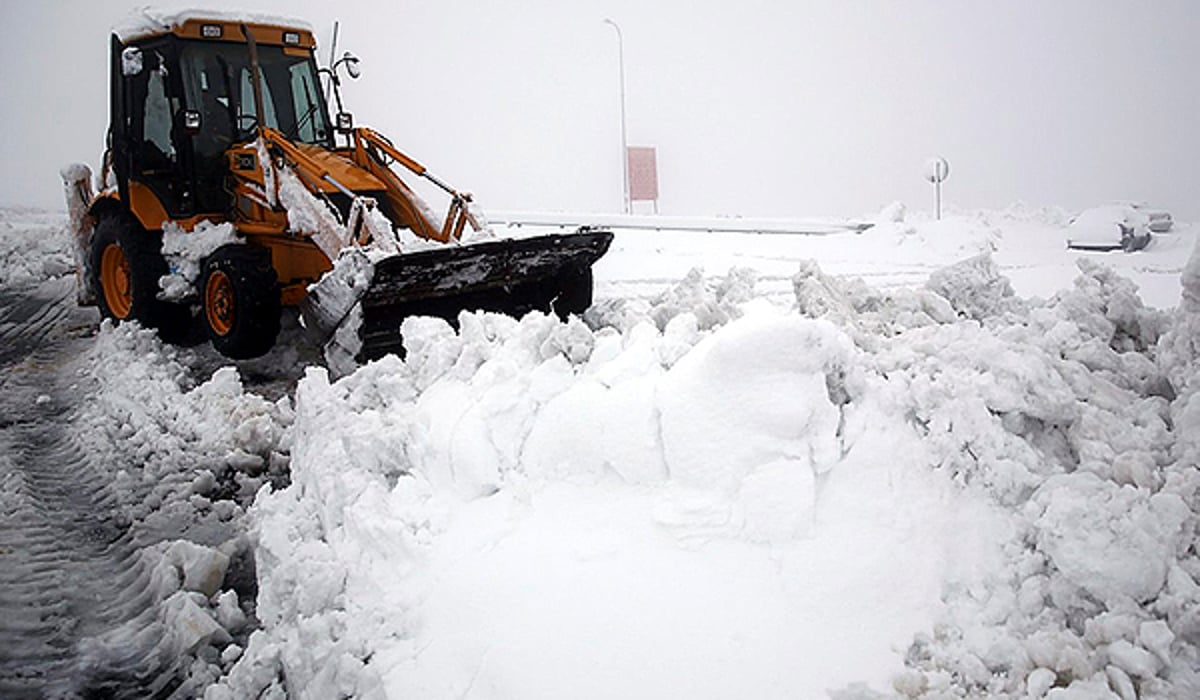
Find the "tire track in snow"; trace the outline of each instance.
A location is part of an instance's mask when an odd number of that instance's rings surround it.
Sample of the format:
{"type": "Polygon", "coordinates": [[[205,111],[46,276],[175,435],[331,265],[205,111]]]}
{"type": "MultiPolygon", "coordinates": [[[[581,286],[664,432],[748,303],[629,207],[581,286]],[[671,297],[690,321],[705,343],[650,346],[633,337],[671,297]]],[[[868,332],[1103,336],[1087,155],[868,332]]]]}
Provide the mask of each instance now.
{"type": "Polygon", "coordinates": [[[0,535],[0,697],[154,697],[171,693],[176,675],[165,629],[158,619],[150,563],[134,542],[127,523],[121,521],[105,472],[73,435],[72,408],[79,392],[70,363],[87,345],[71,331],[75,309],[70,279],[47,282],[25,296],[9,291],[0,293],[0,431],[0,535]]]}

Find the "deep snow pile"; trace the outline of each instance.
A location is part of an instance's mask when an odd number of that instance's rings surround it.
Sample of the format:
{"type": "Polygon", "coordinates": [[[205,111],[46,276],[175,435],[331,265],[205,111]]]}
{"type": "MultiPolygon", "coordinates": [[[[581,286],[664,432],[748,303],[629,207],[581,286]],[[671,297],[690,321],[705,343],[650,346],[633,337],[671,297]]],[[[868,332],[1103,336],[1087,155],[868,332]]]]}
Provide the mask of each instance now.
{"type": "MultiPolygon", "coordinates": [[[[1077,697],[1191,697],[1200,692],[1200,589],[1196,541],[1199,479],[1196,455],[1181,449],[1200,427],[1190,415],[1196,363],[1196,315],[1186,304],[1174,316],[1144,308],[1131,284],[1085,259],[1074,287],[1039,305],[1016,299],[985,259],[974,259],[930,279],[931,289],[978,290],[953,306],[968,322],[930,324],[924,314],[886,343],[876,355],[875,367],[886,376],[941,471],[1010,510],[1005,562],[974,588],[947,587],[947,608],[935,628],[918,637],[905,658],[912,670],[898,679],[896,689],[920,697],[990,696],[1077,697]]],[[[846,304],[872,318],[879,299],[847,293],[846,304]]],[[[1195,254],[1184,274],[1185,285],[1193,286],[1200,256],[1195,254]]],[[[896,306],[917,307],[911,299],[896,306]]]]}
{"type": "Polygon", "coordinates": [[[1196,549],[1200,415],[1200,256],[1197,252],[1183,274],[1185,301],[1174,313],[1145,308],[1130,283],[1101,265],[1083,260],[1074,287],[1044,301],[1019,298],[986,253],[936,272],[923,288],[883,290],[827,276],[809,262],[793,277],[794,303],[781,309],[754,295],[755,274],[738,270],[715,282],[695,273],[655,301],[602,304],[583,322],[464,314],[458,333],[439,320],[406,321],[407,359],[386,358],[336,382],[314,368],[297,387],[291,486],[261,493],[252,512],[261,586],[258,612],[265,628],[251,635],[244,656],[206,697],[761,697],[906,695],[912,697],[1182,697],[1200,694],[1200,563],[1196,549]]]}

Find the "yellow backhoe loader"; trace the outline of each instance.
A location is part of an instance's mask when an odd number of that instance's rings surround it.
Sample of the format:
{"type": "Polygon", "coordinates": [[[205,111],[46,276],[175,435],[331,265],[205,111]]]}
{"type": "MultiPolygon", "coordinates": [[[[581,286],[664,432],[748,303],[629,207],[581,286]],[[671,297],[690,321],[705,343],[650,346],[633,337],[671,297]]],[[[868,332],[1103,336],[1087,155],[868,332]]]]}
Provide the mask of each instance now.
{"type": "Polygon", "coordinates": [[[313,31],[300,22],[209,13],[150,17],[114,32],[111,44],[110,129],[97,193],[88,168],[64,168],[68,202],[77,234],[82,303],[96,303],[104,317],[152,326],[168,339],[199,318],[217,351],[236,359],[265,354],[277,340],[282,306],[300,306],[304,324],[322,337],[355,335],[359,361],[401,350],[400,322],[409,315],[437,315],[453,321],[461,310],[492,310],[519,316],[534,309],[564,315],[583,312],[592,302],[592,264],[609,249],[612,233],[585,229],[560,235],[505,239],[488,236],[469,196],[445,184],[377,132],[356,126],[341,106],[340,73],[357,76],[357,61],[348,53],[328,67],[318,69],[313,31]],[[424,178],[449,196],[448,214],[438,218],[401,177],[424,178]],[[326,91],[336,97],[337,111],[330,119],[326,91]]]}

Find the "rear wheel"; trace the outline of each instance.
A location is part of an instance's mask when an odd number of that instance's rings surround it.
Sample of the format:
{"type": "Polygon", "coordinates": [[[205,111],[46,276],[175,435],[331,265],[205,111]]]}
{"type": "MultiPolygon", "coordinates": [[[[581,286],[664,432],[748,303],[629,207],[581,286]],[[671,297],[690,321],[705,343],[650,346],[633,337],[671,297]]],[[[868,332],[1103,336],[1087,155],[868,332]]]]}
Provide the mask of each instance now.
{"type": "Polygon", "coordinates": [[[90,257],[91,284],[97,293],[97,304],[103,317],[119,322],[135,320],[148,327],[157,329],[166,340],[174,340],[185,332],[190,316],[185,306],[158,300],[159,279],[169,271],[161,252],[162,236],[160,232],[147,231],[129,216],[115,211],[101,215],[92,238],[90,257]]]}
{"type": "Polygon", "coordinates": [[[261,356],[271,349],[279,332],[281,305],[276,273],[271,265],[269,251],[249,245],[233,245],[219,248],[205,262],[201,288],[203,304],[203,316],[208,335],[214,347],[225,356],[235,359],[244,359],[261,356]]]}

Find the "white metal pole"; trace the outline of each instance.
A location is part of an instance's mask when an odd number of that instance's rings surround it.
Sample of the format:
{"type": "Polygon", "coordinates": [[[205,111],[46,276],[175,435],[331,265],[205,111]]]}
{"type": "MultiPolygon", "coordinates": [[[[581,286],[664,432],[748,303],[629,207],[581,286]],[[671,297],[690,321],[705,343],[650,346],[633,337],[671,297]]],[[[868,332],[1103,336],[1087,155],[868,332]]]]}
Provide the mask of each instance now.
{"type": "MultiPolygon", "coordinates": [[[[332,71],[336,60],[336,48],[338,41],[339,23],[336,19],[333,26],[330,50],[330,55],[328,66],[332,71]]],[[[329,103],[333,81],[333,76],[327,77],[325,96],[326,106],[329,103]]]]}
{"type": "Polygon", "coordinates": [[[611,25],[616,31],[618,40],[619,62],[620,90],[621,149],[621,157],[623,177],[623,200],[624,212],[627,214],[631,213],[631,207],[628,156],[628,147],[626,127],[625,82],[625,77],[623,53],[623,34],[618,24],[610,19],[605,19],[604,22],[611,25]]]}

